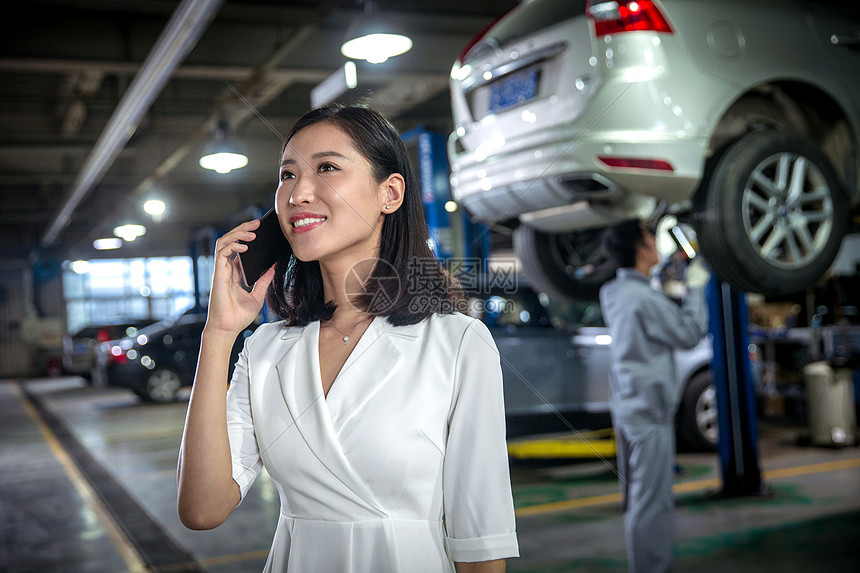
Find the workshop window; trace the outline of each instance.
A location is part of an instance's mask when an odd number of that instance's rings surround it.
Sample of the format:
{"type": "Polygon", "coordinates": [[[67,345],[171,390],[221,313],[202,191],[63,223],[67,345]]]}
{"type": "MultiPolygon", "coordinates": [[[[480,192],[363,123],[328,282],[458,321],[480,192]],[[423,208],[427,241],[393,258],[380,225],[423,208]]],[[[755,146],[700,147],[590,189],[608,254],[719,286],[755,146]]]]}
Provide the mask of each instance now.
{"type": "MultiPolygon", "coordinates": [[[[117,323],[140,319],[158,320],[175,317],[194,305],[194,281],[191,257],[184,256],[123,259],[90,260],[84,264],[67,262],[64,266],[63,277],[64,294],[67,308],[67,327],[70,332],[76,331],[85,326],[117,323]]],[[[201,297],[208,297],[209,280],[200,278],[201,297]]],[[[208,265],[202,265],[201,273],[208,271],[208,265]]]]}

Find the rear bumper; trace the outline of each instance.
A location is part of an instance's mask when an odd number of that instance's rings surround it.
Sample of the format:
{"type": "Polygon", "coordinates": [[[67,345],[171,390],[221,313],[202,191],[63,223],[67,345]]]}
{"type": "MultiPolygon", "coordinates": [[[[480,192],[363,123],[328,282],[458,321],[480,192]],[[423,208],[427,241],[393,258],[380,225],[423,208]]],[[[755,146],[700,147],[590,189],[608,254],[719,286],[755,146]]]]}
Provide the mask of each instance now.
{"type": "MultiPolygon", "coordinates": [[[[629,198],[676,203],[690,199],[703,176],[710,137],[727,104],[738,96],[738,84],[704,72],[691,61],[675,35],[631,34],[613,43],[615,56],[610,65],[603,52],[594,52],[593,46],[572,48],[561,57],[567,62],[558,70],[546,69],[547,89],[532,100],[474,122],[459,86],[454,83],[452,103],[456,128],[449,140],[448,152],[451,170],[452,196],[477,218],[485,222],[523,221],[525,213],[539,221],[541,211],[562,208],[584,201],[601,209],[626,214],[630,213],[629,198]],[[609,167],[597,158],[602,156],[627,159],[656,160],[668,163],[673,170],[665,171],[609,167]],[[584,61],[593,54],[597,60],[586,74],[574,61],[584,61]]],[[[584,228],[575,218],[565,224],[557,215],[555,224],[573,230],[584,228]]]]}
{"type": "MultiPolygon", "coordinates": [[[[532,221],[542,218],[540,212],[574,205],[584,201],[606,212],[616,210],[627,215],[631,209],[629,197],[638,196],[671,202],[679,202],[690,198],[701,178],[707,142],[702,139],[677,139],[651,133],[597,133],[578,136],[575,129],[559,130],[550,142],[544,134],[538,134],[509,142],[488,160],[480,161],[474,152],[456,152],[454,137],[449,143],[453,172],[451,179],[453,196],[475,217],[484,222],[505,222],[530,213],[532,221]],[[673,168],[672,172],[611,168],[598,160],[598,156],[628,157],[658,159],[668,162],[673,168]]],[[[568,231],[585,227],[571,216],[568,231]]]]}
{"type": "Polygon", "coordinates": [[[88,355],[84,356],[79,355],[75,356],[63,355],[62,359],[62,363],[64,371],[73,374],[80,374],[78,375],[90,374],[95,365],[95,361],[92,356],[88,355]]]}

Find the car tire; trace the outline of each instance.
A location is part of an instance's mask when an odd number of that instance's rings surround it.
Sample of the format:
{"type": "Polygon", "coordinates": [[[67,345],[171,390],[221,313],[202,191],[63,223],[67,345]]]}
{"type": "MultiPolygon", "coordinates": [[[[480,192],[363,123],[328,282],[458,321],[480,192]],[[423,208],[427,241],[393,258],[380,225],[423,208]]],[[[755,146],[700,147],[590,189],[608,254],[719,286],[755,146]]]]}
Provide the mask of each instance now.
{"type": "Polygon", "coordinates": [[[145,394],[148,400],[158,403],[167,403],[175,401],[178,392],[182,385],[182,380],[178,373],[174,370],[163,368],[155,371],[147,378],[145,394]]]}
{"type": "Polygon", "coordinates": [[[513,239],[514,248],[523,271],[533,288],[561,300],[571,299],[596,300],[601,286],[614,275],[614,268],[608,264],[600,248],[602,229],[595,229],[557,234],[542,232],[521,224],[514,232],[513,239]]]}
{"type": "Polygon", "coordinates": [[[828,160],[815,143],[800,136],[773,130],[762,130],[747,134],[730,145],[721,157],[696,196],[694,220],[702,253],[717,276],[741,291],[771,295],[798,292],[811,285],[825,273],[837,254],[847,223],[846,197],[839,179],[828,160]]]}
{"type": "Polygon", "coordinates": [[[677,414],[677,432],[680,443],[688,449],[695,451],[712,451],[716,449],[719,437],[716,391],[709,371],[702,371],[692,376],[686,385],[680,402],[677,414]]]}
{"type": "Polygon", "coordinates": [[[151,400],[146,390],[142,389],[134,389],[132,390],[142,401],[146,402],[150,402],[151,400]]]}

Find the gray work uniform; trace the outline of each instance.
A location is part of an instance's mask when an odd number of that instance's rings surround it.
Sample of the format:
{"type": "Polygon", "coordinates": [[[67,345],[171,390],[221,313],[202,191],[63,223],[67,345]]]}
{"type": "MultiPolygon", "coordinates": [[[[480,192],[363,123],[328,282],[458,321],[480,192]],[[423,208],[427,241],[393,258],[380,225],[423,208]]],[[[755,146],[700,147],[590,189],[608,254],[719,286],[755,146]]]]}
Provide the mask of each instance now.
{"type": "Polygon", "coordinates": [[[708,315],[702,288],[689,289],[681,306],[651,287],[643,274],[631,267],[618,270],[616,278],[601,287],[600,300],[602,313],[611,335],[610,409],[615,431],[620,482],[625,510],[624,524],[629,570],[636,573],[659,573],[670,570],[674,534],[674,502],[672,492],[673,467],[675,451],[674,418],[679,399],[673,355],[674,348],[693,348],[707,332],[708,315]]]}

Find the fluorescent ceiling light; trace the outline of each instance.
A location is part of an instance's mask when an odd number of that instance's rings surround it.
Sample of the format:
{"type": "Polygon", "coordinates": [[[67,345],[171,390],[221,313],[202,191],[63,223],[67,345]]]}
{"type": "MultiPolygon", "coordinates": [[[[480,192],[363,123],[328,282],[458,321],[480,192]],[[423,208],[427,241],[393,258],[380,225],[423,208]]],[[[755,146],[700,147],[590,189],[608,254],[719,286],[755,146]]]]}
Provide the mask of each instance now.
{"type": "Polygon", "coordinates": [[[311,107],[315,109],[335,100],[350,89],[354,89],[358,84],[356,63],[353,61],[347,61],[343,66],[332,74],[311,90],[311,107]]]}
{"type": "Polygon", "coordinates": [[[97,250],[111,250],[120,248],[122,245],[122,239],[114,237],[110,238],[105,238],[97,239],[93,241],[93,247],[97,250]]]}
{"type": "Polygon", "coordinates": [[[346,86],[348,89],[352,89],[356,88],[358,84],[357,75],[357,69],[355,63],[351,61],[349,61],[344,64],[344,73],[346,86]]]}

